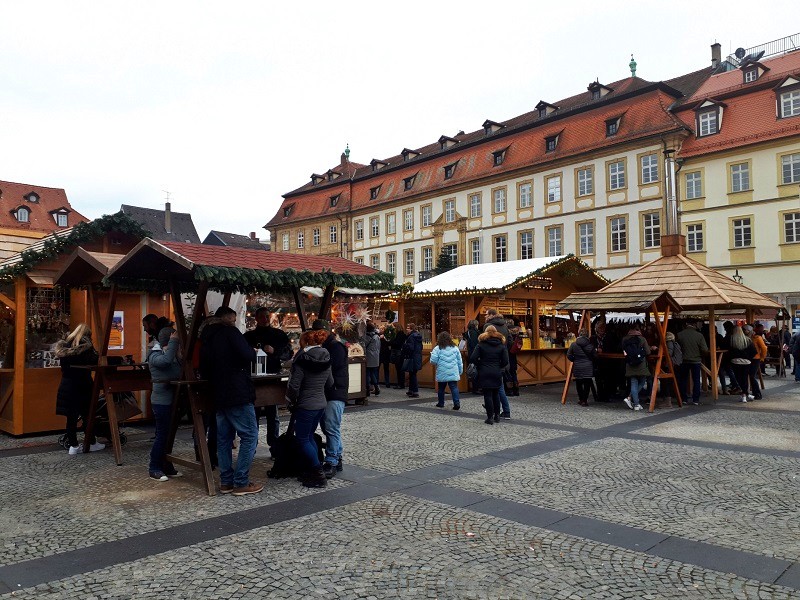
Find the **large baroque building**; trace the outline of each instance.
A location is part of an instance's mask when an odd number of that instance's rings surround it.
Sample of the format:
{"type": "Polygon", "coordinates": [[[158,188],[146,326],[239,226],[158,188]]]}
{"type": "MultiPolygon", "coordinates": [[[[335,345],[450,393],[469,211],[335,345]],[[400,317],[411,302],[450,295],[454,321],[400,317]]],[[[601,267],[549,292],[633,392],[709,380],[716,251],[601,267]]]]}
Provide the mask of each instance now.
{"type": "Polygon", "coordinates": [[[674,189],[680,202],[682,224],[692,256],[714,268],[736,270],[757,290],[789,298],[800,285],[800,221],[797,213],[800,154],[800,52],[762,60],[721,59],[719,44],[713,45],[711,66],[667,81],[649,82],[635,76],[635,62],[631,62],[631,76],[611,83],[592,82],[583,93],[561,100],[542,99],[529,113],[504,121],[487,120],[476,131],[441,136],[435,143],[362,165],[349,161],[349,149],[334,168],[311,177],[311,182],[285,195],[280,209],[267,225],[276,251],[344,256],[394,274],[398,282],[417,282],[435,267],[439,252],[446,251],[458,264],[499,261],[574,253],[612,280],[659,256],[666,194],[674,189]],[[719,130],[709,132],[713,114],[719,130]],[[752,269],[757,264],[771,269],[752,269]]]}

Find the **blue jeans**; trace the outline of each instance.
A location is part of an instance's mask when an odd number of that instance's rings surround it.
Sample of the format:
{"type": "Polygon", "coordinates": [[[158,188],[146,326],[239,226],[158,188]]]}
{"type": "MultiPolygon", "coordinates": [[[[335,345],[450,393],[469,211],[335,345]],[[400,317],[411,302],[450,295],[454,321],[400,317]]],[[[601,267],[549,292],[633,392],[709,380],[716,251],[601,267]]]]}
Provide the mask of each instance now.
{"type": "Polygon", "coordinates": [[[171,423],[172,405],[151,404],[155,422],[155,437],[150,455],[149,466],[149,472],[174,472],[174,468],[171,464],[167,464],[164,459],[165,450],[171,423]]]}
{"type": "Polygon", "coordinates": [[[680,392],[683,402],[688,401],[687,394],[689,377],[691,375],[693,383],[692,402],[699,402],[701,387],[701,372],[700,363],[691,363],[683,362],[680,367],[680,376],[679,380],[680,392]]]}
{"type": "Polygon", "coordinates": [[[647,377],[643,376],[639,376],[637,377],[630,377],[631,399],[634,406],[640,405],[639,395],[639,391],[645,388],[647,381],[647,377]]]}
{"type": "Polygon", "coordinates": [[[325,461],[335,466],[339,463],[342,457],[343,447],[341,437],[341,426],[342,418],[345,407],[345,402],[338,400],[329,400],[323,414],[321,421],[321,427],[326,439],[326,453],[325,461]]]}
{"type": "Polygon", "coordinates": [[[312,410],[296,409],[292,414],[294,425],[295,436],[300,444],[300,449],[303,455],[307,467],[311,470],[320,468],[317,445],[314,438],[314,434],[325,412],[325,409],[312,410]]]}
{"type": "Polygon", "coordinates": [[[458,381],[451,381],[447,382],[438,382],[438,404],[442,406],[444,405],[445,388],[449,386],[452,395],[453,405],[456,406],[460,406],[460,398],[458,388],[458,381]]]}
{"type": "Polygon", "coordinates": [[[249,471],[255,454],[258,441],[258,428],[253,404],[246,404],[229,407],[218,408],[216,413],[218,446],[217,453],[220,472],[220,485],[232,485],[236,487],[243,487],[249,484],[249,471]],[[232,450],[233,441],[236,434],[241,438],[235,472],[233,467],[232,450]]]}
{"type": "Polygon", "coordinates": [[[499,389],[499,399],[502,409],[502,414],[509,416],[511,415],[510,410],[510,406],[508,398],[505,389],[504,381],[499,389]]]}
{"type": "Polygon", "coordinates": [[[366,367],[367,383],[368,387],[373,386],[377,387],[379,384],[379,376],[380,366],[375,367],[366,367]]]}

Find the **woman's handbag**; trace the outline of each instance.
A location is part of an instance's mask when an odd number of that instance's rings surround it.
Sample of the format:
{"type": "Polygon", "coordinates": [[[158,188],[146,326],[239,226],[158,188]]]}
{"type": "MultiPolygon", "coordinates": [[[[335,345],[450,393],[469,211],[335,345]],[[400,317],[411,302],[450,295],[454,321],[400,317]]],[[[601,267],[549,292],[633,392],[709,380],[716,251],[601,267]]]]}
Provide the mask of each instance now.
{"type": "Polygon", "coordinates": [[[414,370],[413,367],[414,363],[413,362],[413,358],[405,358],[403,361],[402,366],[402,370],[405,372],[410,372],[414,370]]]}
{"type": "Polygon", "coordinates": [[[476,365],[473,363],[469,363],[466,370],[467,376],[469,379],[473,380],[477,378],[478,373],[476,365]]]}
{"type": "Polygon", "coordinates": [[[752,362],[748,359],[744,358],[735,358],[731,359],[731,364],[738,365],[750,365],[751,363],[752,362]]]}

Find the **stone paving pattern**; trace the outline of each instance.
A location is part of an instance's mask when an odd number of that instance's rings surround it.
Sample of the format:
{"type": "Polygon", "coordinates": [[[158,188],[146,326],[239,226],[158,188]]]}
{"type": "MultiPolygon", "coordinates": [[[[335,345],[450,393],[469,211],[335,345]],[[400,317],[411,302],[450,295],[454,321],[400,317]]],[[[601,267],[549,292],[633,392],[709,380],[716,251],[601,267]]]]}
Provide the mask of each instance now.
{"type": "MultiPolygon", "coordinates": [[[[445,486],[536,507],[542,507],[796,562],[800,561],[800,526],[796,517],[800,496],[800,448],[793,446],[800,390],[786,381],[768,378],[764,401],[745,406],[723,397],[715,408],[706,397],[703,406],[635,413],[620,404],[560,405],[560,386],[538,386],[511,400],[513,420],[490,426],[481,422],[481,397],[465,395],[461,412],[433,408],[436,392],[421,389],[421,398],[410,400],[400,391],[384,389],[367,407],[348,409],[344,420],[345,470],[326,490],[307,490],[293,480],[268,481],[263,493],[243,498],[205,496],[196,473],[163,484],[149,480],[145,471],[150,445],[147,432],[124,447],[124,465],[117,467],[109,451],[71,457],[55,445],[56,435],[17,439],[0,436],[0,463],[5,475],[0,495],[0,567],[31,559],[69,557],[72,550],[107,541],[135,539],[134,535],[251,509],[269,511],[270,505],[287,500],[324,498],[328,491],[355,489],[361,484],[348,478],[348,464],[399,477],[409,486],[418,484],[402,475],[422,467],[463,468],[465,473],[438,481],[445,486]],[[488,469],[468,470],[469,459],[533,444],[551,444],[547,450],[488,469]],[[703,447],[704,441],[731,444],[730,449],[703,447]],[[2,451],[29,446],[32,453],[14,455],[2,451]],[[769,454],[778,439],[784,456],[769,454]]],[[[503,519],[451,505],[377,489],[375,497],[232,535],[174,549],[130,562],[86,572],[71,563],[66,576],[0,598],[394,598],[800,598],[800,590],[743,577],[503,519]]],[[[269,463],[263,430],[252,479],[263,482],[269,463]]],[[[189,432],[181,431],[179,453],[192,454],[189,432]]]]}

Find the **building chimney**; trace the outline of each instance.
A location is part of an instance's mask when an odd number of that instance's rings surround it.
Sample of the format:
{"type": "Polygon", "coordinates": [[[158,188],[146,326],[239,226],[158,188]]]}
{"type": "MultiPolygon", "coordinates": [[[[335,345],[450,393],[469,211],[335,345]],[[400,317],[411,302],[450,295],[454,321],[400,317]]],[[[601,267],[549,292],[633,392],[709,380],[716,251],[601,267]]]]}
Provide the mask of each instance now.
{"type": "Polygon", "coordinates": [[[171,228],[171,203],[166,201],[165,206],[165,217],[164,215],[165,223],[165,229],[166,233],[170,234],[172,233],[171,228]]]}
{"type": "Polygon", "coordinates": [[[249,235],[252,240],[258,241],[258,239],[256,236],[256,232],[250,232],[250,234],[249,235]]]}
{"type": "Polygon", "coordinates": [[[715,68],[721,63],[721,44],[715,42],[715,43],[711,45],[712,57],[712,67],[715,68]]]}

